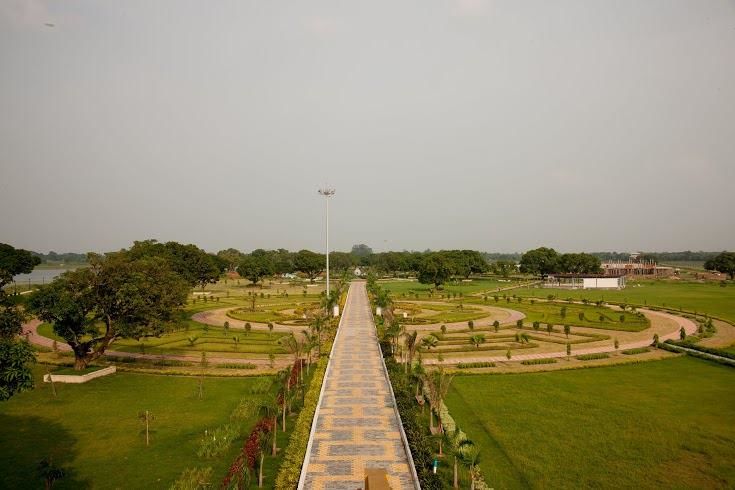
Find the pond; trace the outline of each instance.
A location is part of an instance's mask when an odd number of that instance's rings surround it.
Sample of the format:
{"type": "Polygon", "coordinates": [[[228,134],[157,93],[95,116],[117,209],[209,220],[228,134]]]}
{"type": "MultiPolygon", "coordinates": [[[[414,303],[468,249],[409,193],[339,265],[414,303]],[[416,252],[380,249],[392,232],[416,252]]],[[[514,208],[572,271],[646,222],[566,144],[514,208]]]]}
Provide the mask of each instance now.
{"type": "Polygon", "coordinates": [[[30,279],[30,284],[42,284],[51,282],[56,277],[70,269],[49,269],[37,268],[28,274],[21,274],[14,276],[14,280],[18,285],[28,284],[30,279]]]}

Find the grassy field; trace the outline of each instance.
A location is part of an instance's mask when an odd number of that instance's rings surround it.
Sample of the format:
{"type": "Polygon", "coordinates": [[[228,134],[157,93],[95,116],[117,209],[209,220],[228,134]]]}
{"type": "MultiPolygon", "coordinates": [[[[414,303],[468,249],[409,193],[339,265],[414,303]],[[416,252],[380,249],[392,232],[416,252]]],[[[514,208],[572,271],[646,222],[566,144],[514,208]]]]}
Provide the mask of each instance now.
{"type": "Polygon", "coordinates": [[[548,294],[553,294],[562,299],[573,298],[578,300],[584,298],[594,301],[601,299],[605,300],[639,304],[663,306],[676,309],[682,308],[687,310],[711,314],[735,323],[735,284],[729,283],[724,288],[718,283],[687,282],[668,280],[634,282],[629,280],[626,289],[609,291],[549,289],[533,288],[519,288],[512,293],[522,296],[533,296],[546,298],[548,294]]]}
{"type": "Polygon", "coordinates": [[[544,301],[531,304],[530,300],[525,300],[520,303],[514,300],[509,302],[500,298],[497,304],[492,297],[486,301],[473,298],[467,302],[510,308],[524,313],[526,317],[524,324],[531,324],[535,321],[557,325],[568,324],[574,326],[581,326],[608,330],[629,331],[642,331],[650,326],[648,319],[630,312],[615,311],[607,307],[598,307],[594,305],[569,304],[561,302],[548,303],[544,301]],[[562,308],[565,308],[565,316],[562,316],[562,308]],[[622,314],[624,321],[619,321],[622,314]],[[580,314],[584,315],[580,319],[580,314]]]}
{"type": "MultiPolygon", "coordinates": [[[[481,279],[473,279],[468,282],[451,282],[444,285],[442,290],[434,292],[433,298],[439,299],[440,295],[449,293],[466,295],[488,291],[494,291],[500,288],[504,288],[519,284],[519,282],[511,279],[501,281],[495,278],[483,278],[481,279]]],[[[417,293],[424,299],[428,298],[429,291],[433,289],[433,285],[422,284],[414,280],[408,280],[396,281],[389,280],[385,281],[380,281],[380,285],[393,294],[395,298],[399,299],[417,293]]]]}
{"type": "Polygon", "coordinates": [[[732,389],[735,378],[735,369],[687,357],[630,365],[568,371],[515,375],[457,376],[445,401],[458,424],[482,448],[481,465],[488,485],[498,488],[732,488],[735,484],[735,393],[732,389]]]}
{"type": "MultiPolygon", "coordinates": [[[[0,470],[3,488],[43,488],[42,481],[36,477],[36,465],[42,458],[52,457],[55,464],[65,468],[68,474],[53,487],[60,489],[100,488],[167,488],[186,467],[212,466],[214,480],[218,482],[224,475],[243,438],[239,438],[223,456],[205,460],[197,457],[196,451],[205,430],[210,430],[229,421],[230,414],[242,397],[248,395],[251,387],[266,378],[208,378],[204,380],[205,396],[201,401],[197,396],[197,382],[196,378],[126,374],[119,373],[81,385],[56,385],[58,398],[53,398],[49,386],[38,379],[36,390],[17,395],[9,401],[0,404],[0,470]],[[154,415],[150,447],[146,447],[138,412],[149,409],[154,415]]],[[[241,423],[243,432],[248,432],[256,419],[252,416],[241,423]]]]}

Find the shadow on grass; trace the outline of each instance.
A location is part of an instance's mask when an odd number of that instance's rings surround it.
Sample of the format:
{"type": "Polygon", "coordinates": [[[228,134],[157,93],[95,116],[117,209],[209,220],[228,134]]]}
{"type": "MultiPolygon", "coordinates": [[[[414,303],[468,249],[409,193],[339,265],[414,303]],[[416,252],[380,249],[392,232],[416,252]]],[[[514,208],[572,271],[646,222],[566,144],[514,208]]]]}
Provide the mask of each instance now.
{"type": "Polygon", "coordinates": [[[14,416],[0,413],[0,476],[0,488],[44,488],[44,481],[38,472],[38,464],[42,459],[51,458],[55,466],[64,470],[64,477],[53,484],[53,489],[86,489],[91,488],[90,482],[78,479],[71,466],[76,456],[76,439],[61,424],[35,416],[14,416]]]}

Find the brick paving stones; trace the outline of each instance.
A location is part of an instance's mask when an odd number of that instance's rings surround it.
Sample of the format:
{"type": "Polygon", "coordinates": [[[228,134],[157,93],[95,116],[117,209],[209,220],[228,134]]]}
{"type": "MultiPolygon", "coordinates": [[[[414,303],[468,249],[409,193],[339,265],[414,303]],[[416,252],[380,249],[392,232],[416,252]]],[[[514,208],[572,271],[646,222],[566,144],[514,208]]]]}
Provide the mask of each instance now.
{"type": "Polygon", "coordinates": [[[339,333],[337,337],[327,373],[324,389],[305,469],[303,488],[311,490],[355,490],[364,488],[365,468],[386,469],[388,484],[395,490],[418,488],[411,470],[401,436],[398,418],[394,409],[395,404],[385,375],[364,282],[353,282],[351,286],[339,333]]]}

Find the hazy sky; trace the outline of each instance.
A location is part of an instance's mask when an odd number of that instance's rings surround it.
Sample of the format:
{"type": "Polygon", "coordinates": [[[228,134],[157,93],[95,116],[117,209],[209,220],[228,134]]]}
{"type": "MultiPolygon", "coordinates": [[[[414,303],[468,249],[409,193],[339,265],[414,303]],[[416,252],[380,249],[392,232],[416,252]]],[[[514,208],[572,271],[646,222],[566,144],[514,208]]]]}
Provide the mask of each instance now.
{"type": "Polygon", "coordinates": [[[521,251],[544,244],[562,250],[718,250],[735,248],[735,2],[714,0],[548,1],[447,0],[443,1],[205,1],[0,0],[0,241],[35,250],[77,251],[117,249],[144,238],[193,242],[212,252],[224,248],[322,248],[324,204],[316,189],[325,182],[338,189],[331,203],[331,242],[339,250],[363,242],[377,249],[471,248],[492,251],[521,251]]]}

